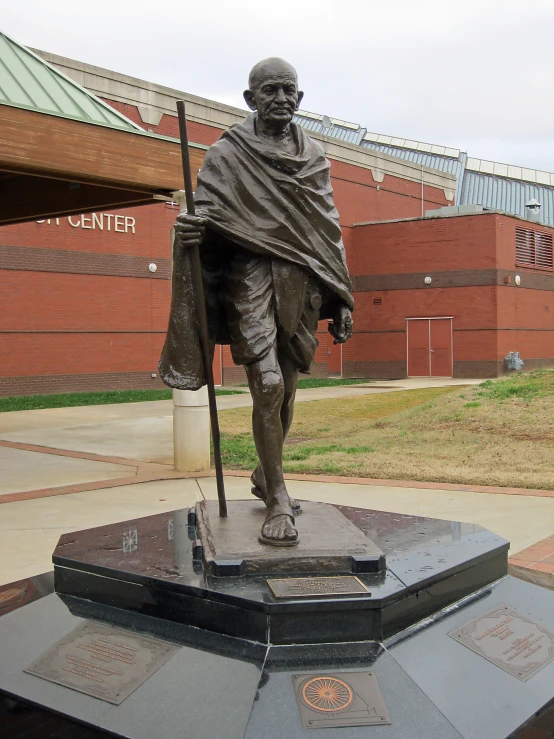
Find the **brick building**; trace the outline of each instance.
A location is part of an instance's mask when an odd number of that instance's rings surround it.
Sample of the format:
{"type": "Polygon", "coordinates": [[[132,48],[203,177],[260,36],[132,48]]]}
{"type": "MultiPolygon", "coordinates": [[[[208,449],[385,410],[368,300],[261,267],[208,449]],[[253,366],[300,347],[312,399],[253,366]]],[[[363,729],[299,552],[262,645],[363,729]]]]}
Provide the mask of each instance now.
{"type": "Polygon", "coordinates": [[[355,225],[352,246],[356,312],[356,341],[343,369],[346,375],[399,378],[410,376],[494,377],[505,372],[505,357],[511,351],[519,351],[527,369],[554,364],[554,279],[552,269],[552,249],[554,229],[501,213],[485,211],[471,215],[421,218],[355,225]]]}
{"type": "MultiPolygon", "coordinates": [[[[502,352],[513,349],[541,364],[553,356],[547,310],[535,319],[533,306],[552,299],[552,272],[545,268],[528,288],[524,280],[517,293],[519,302],[527,289],[530,303],[516,309],[505,295],[515,295],[514,284],[497,283],[517,270],[502,230],[514,223],[551,231],[495,214],[443,219],[423,219],[424,212],[453,204],[457,185],[455,174],[364,146],[345,122],[334,122],[334,131],[317,132],[309,122],[322,117],[302,113],[296,118],[322,144],[331,163],[331,176],[356,298],[355,335],[344,347],[334,347],[323,324],[313,373],[371,377],[404,377],[408,371],[407,318],[446,318],[452,322],[454,362],[450,369],[455,375],[493,376],[502,370],[502,352]],[[517,335],[509,330],[516,317],[523,327],[517,335]],[[433,279],[429,286],[419,284],[428,272],[433,279]],[[482,300],[482,315],[473,309],[482,300]],[[473,234],[468,247],[468,226],[473,234]]],[[[117,211],[97,212],[0,228],[0,332],[0,394],[12,395],[102,389],[160,387],[157,364],[165,333],[169,306],[171,262],[170,231],[178,210],[170,201],[117,211]]],[[[175,101],[186,100],[191,145],[197,170],[208,147],[218,139],[224,129],[244,118],[245,111],[53,55],[37,52],[51,64],[144,129],[168,137],[178,137],[175,101]]],[[[216,379],[226,385],[244,379],[243,369],[234,366],[227,348],[217,349],[214,364],[216,379]]]]}

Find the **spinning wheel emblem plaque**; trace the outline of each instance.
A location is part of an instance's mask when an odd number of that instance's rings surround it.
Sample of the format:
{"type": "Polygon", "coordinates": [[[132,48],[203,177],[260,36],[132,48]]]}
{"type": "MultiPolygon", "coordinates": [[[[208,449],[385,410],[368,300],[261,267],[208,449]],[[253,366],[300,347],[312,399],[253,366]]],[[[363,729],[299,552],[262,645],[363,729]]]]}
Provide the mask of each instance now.
{"type": "Polygon", "coordinates": [[[347,683],[334,677],[321,676],[310,680],[305,684],[302,690],[302,696],[306,704],[313,710],[325,712],[337,712],[345,709],[353,702],[353,691],[347,683]]]}

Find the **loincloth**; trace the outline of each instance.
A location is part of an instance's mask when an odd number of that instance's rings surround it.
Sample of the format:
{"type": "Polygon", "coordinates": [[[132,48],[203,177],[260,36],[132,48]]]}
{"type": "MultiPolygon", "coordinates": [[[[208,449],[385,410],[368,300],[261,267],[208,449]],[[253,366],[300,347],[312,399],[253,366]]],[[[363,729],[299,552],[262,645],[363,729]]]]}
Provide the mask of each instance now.
{"type": "Polygon", "coordinates": [[[321,289],[317,279],[298,266],[277,258],[257,255],[242,249],[236,249],[228,263],[224,280],[224,303],[230,340],[230,346],[234,362],[239,365],[247,365],[263,359],[274,345],[290,356],[301,372],[308,372],[313,362],[318,341],[315,336],[322,302],[321,289]]]}

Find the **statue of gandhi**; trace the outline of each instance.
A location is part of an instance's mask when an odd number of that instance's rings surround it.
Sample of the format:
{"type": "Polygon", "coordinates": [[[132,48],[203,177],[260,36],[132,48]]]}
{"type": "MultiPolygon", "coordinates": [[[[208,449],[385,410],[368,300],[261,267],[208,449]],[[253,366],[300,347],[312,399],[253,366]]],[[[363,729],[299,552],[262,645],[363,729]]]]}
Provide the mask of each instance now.
{"type": "Polygon", "coordinates": [[[291,121],[302,99],[295,69],[282,59],[270,58],[257,63],[251,72],[244,98],[252,112],[243,123],[232,126],[208,152],[199,174],[195,195],[196,217],[181,212],[176,221],[172,305],[167,338],[160,363],[160,373],[167,385],[183,389],[199,389],[205,382],[197,335],[188,248],[199,244],[211,342],[229,344],[235,364],[244,365],[253,402],[253,434],[260,463],[252,475],[252,494],[264,501],[268,511],[258,540],[270,546],[295,546],[299,541],[294,519],[299,504],[288,496],[282,469],[283,444],[291,426],[298,372],[309,373],[318,343],[315,335],[319,319],[330,319],[329,330],[337,344],[351,338],[353,299],[327,161],[321,146],[291,121]]]}

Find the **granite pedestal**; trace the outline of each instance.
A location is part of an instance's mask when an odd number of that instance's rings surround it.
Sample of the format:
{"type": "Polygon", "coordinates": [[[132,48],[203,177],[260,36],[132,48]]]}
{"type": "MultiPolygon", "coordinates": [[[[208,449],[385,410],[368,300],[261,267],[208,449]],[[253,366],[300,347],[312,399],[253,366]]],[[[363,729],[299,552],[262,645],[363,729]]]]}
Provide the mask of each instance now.
{"type": "Polygon", "coordinates": [[[201,560],[192,558],[198,531],[190,525],[187,509],[62,536],[54,555],[56,593],[28,585],[29,601],[17,600],[20,585],[13,586],[0,623],[0,720],[10,727],[8,736],[23,737],[30,724],[51,727],[40,736],[91,737],[230,739],[289,739],[320,734],[331,739],[520,739],[529,720],[541,729],[552,721],[548,708],[554,697],[554,661],[547,663],[524,683],[452,638],[448,633],[503,602],[545,628],[554,631],[554,593],[506,576],[508,543],[478,526],[346,507],[336,508],[385,554],[388,567],[382,572],[356,574],[370,592],[363,596],[276,599],[261,573],[218,577],[208,573],[201,560]],[[180,647],[173,657],[117,706],[24,672],[25,668],[85,620],[99,622],[164,640],[180,647]],[[302,724],[295,686],[306,676],[331,674],[353,682],[352,673],[371,674],[378,684],[391,724],[307,729],[302,724]]]}
{"type": "MultiPolygon", "coordinates": [[[[199,531],[191,525],[188,509],[63,535],[53,555],[57,593],[177,622],[264,644],[302,644],[384,639],[506,574],[508,542],[478,526],[337,506],[336,511],[379,552],[377,562],[386,555],[387,569],[355,575],[368,590],[366,596],[275,599],[267,582],[268,574],[253,572],[231,577],[215,577],[205,570],[201,560],[192,558],[199,531]]],[[[344,573],[345,569],[331,564],[324,573],[331,576],[344,573]]],[[[282,549],[267,555],[282,560],[282,549]]],[[[253,503],[263,517],[264,504],[253,503]]],[[[320,555],[326,546],[322,540],[320,555]]]]}

